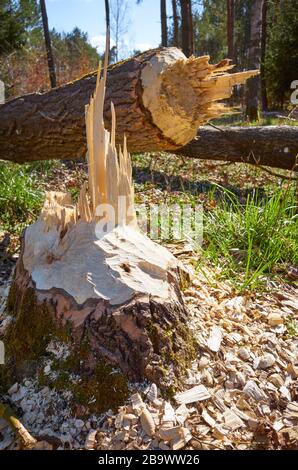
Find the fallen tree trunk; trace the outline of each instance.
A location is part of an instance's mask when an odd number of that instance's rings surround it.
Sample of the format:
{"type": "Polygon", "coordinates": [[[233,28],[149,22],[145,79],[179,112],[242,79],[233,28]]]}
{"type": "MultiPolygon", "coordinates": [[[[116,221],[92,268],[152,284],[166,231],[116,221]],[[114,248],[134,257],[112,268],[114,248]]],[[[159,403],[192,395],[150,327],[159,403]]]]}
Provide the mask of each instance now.
{"type": "MultiPolygon", "coordinates": [[[[130,152],[159,151],[170,151],[181,154],[187,157],[249,163],[291,170],[294,166],[298,150],[298,128],[294,126],[236,127],[225,128],[221,131],[206,127],[199,127],[199,139],[195,139],[198,127],[223,110],[218,104],[214,104],[213,99],[219,99],[230,94],[232,85],[244,81],[248,74],[216,75],[230,67],[224,61],[216,66],[210,66],[206,57],[195,59],[188,59],[176,48],[154,50],[110,67],[108,75],[104,114],[107,127],[111,127],[110,103],[113,98],[117,117],[117,130],[116,139],[119,144],[122,136],[126,135],[130,152]],[[209,92],[203,89],[208,86],[209,92]]],[[[84,108],[93,93],[96,81],[96,74],[92,74],[79,80],[43,94],[30,94],[10,101],[0,107],[0,159],[19,162],[53,159],[71,159],[84,156],[86,152],[86,138],[84,118],[84,108]]]]}
{"type": "Polygon", "coordinates": [[[234,162],[241,162],[290,170],[298,171],[298,127],[292,126],[269,126],[265,127],[239,127],[219,128],[203,127],[199,129],[198,137],[182,148],[175,152],[184,156],[193,158],[234,162]]]}
{"type": "MultiPolygon", "coordinates": [[[[210,65],[208,56],[187,59],[178,48],[164,48],[146,52],[136,57],[111,66],[108,71],[106,98],[104,108],[104,117],[107,128],[111,130],[111,119],[110,104],[113,99],[117,118],[117,132],[116,141],[120,144],[124,134],[127,138],[129,152],[165,151],[173,151],[191,141],[196,135],[198,128],[212,118],[220,115],[225,108],[216,101],[231,97],[233,85],[244,83],[250,77],[258,73],[258,71],[241,72],[233,74],[227,73],[231,67],[227,59],[215,65],[210,65]]],[[[84,156],[86,150],[85,117],[85,109],[95,88],[96,80],[96,72],[74,82],[42,94],[30,94],[12,100],[0,106],[0,158],[17,162],[51,159],[70,159],[84,156]]]]}
{"type": "Polygon", "coordinates": [[[188,327],[188,312],[184,305],[180,288],[183,278],[183,266],[168,250],[152,241],[138,230],[133,202],[134,198],[130,159],[125,142],[117,152],[115,141],[115,113],[112,105],[112,134],[104,129],[102,110],[105,80],[101,79],[86,111],[86,125],[88,149],[88,166],[89,184],[82,187],[77,204],[72,203],[70,195],[66,193],[48,193],[41,215],[37,221],[26,229],[12,287],[9,294],[8,308],[14,315],[14,321],[6,339],[11,360],[7,367],[23,368],[32,357],[40,363],[50,340],[63,341],[71,350],[72,358],[56,367],[53,386],[58,387],[68,371],[66,383],[76,399],[88,409],[93,402],[93,410],[102,411],[119,406],[128,390],[128,381],[152,380],[162,388],[177,387],[190,362],[197,354],[193,334],[188,327]],[[78,380],[73,383],[71,378],[74,374],[78,380]]]}

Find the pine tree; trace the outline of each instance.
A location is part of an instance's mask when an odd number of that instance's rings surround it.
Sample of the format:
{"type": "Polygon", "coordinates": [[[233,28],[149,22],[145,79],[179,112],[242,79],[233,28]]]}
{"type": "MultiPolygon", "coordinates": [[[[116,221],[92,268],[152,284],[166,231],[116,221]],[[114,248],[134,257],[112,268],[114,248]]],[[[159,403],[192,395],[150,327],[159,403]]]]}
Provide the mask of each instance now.
{"type": "Polygon", "coordinates": [[[297,0],[284,0],[280,2],[275,1],[273,5],[271,3],[268,13],[268,37],[265,62],[265,74],[268,96],[271,106],[276,107],[283,107],[285,103],[289,99],[292,92],[291,87],[291,83],[298,78],[298,30],[297,26],[298,22],[298,17],[297,0]]]}
{"type": "Polygon", "coordinates": [[[173,21],[173,44],[174,46],[179,47],[179,24],[178,9],[177,0],[172,0],[173,21]]]}
{"type": "Polygon", "coordinates": [[[17,1],[7,0],[1,0],[0,7],[0,56],[7,54],[14,50],[19,49],[25,45],[27,37],[27,30],[39,25],[40,21],[40,13],[38,4],[36,0],[21,0],[17,1]]]}
{"type": "Polygon", "coordinates": [[[163,47],[167,47],[168,45],[168,39],[167,20],[167,9],[166,0],[160,0],[161,23],[161,37],[162,39],[161,44],[163,47]]]}
{"type": "Polygon", "coordinates": [[[234,59],[234,0],[227,0],[227,32],[228,52],[228,58],[233,59],[234,59]]]}
{"type": "Polygon", "coordinates": [[[182,39],[182,49],[184,53],[187,57],[191,56],[194,52],[194,31],[193,27],[192,8],[192,4],[191,0],[180,0],[181,10],[181,17],[182,39]]]}

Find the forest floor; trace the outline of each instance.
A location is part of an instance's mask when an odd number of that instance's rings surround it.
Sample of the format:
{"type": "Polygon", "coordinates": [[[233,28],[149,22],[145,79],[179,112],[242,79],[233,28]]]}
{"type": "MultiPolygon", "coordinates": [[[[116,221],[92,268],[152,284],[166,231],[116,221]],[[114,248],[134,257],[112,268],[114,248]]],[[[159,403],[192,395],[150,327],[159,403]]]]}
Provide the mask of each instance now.
{"type": "MultiPolygon", "coordinates": [[[[190,313],[190,324],[198,343],[198,357],[189,367],[188,375],[183,385],[188,394],[175,396],[172,401],[165,401],[151,384],[142,384],[132,389],[132,398],[119,410],[85,419],[78,410],[74,413],[68,405],[71,397],[67,393],[40,386],[32,377],[4,392],[4,399],[13,406],[22,421],[31,433],[59,448],[140,449],[186,448],[191,449],[249,449],[298,448],[298,296],[298,249],[297,182],[285,179],[282,171],[279,178],[257,168],[242,164],[232,164],[193,160],[166,154],[133,156],[136,204],[188,205],[202,208],[204,229],[201,247],[186,237],[182,241],[170,237],[158,240],[170,249],[192,272],[192,284],[183,294],[190,313]],[[139,419],[140,409],[136,392],[140,393],[153,417],[156,428],[154,436],[147,436],[139,419]]],[[[70,191],[75,199],[86,176],[86,164],[78,162],[48,162],[22,166],[0,163],[0,338],[10,320],[4,308],[13,269],[20,249],[19,237],[24,227],[35,220],[41,208],[44,192],[49,190],[70,191]]],[[[18,444],[0,419],[0,448],[12,448],[18,444]]],[[[41,365],[50,375],[51,361],[45,357],[41,365]]]]}

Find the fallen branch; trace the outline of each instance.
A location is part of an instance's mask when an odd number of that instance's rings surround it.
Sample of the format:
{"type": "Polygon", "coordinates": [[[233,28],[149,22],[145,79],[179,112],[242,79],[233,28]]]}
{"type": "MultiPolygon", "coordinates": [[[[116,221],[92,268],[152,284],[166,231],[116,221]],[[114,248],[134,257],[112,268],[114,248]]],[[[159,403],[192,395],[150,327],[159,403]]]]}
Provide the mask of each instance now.
{"type": "Polygon", "coordinates": [[[257,127],[243,127],[215,128],[201,127],[198,133],[198,138],[192,141],[187,145],[175,152],[176,153],[185,157],[189,157],[201,159],[248,163],[253,165],[273,167],[293,171],[298,171],[296,158],[298,154],[298,127],[292,126],[271,126],[257,127]]]}
{"type": "Polygon", "coordinates": [[[19,420],[15,417],[13,412],[9,406],[4,404],[0,403],[0,417],[4,419],[13,430],[15,432],[21,443],[23,448],[28,450],[33,448],[37,443],[36,439],[32,437],[25,427],[22,424],[19,420]]]}

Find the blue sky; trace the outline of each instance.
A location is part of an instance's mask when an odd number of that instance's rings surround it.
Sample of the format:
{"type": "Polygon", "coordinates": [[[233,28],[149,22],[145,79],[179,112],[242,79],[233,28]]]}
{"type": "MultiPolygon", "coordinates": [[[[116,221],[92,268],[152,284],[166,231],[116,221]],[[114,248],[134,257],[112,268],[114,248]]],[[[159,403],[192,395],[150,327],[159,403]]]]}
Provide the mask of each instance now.
{"type": "MultiPolygon", "coordinates": [[[[105,34],[105,15],[104,0],[46,0],[49,23],[50,28],[54,28],[60,32],[64,31],[69,32],[76,26],[88,33],[89,39],[92,44],[98,46],[100,53],[103,49],[105,34]]],[[[136,0],[127,0],[130,6],[128,18],[130,25],[126,34],[125,33],[122,55],[126,55],[130,51],[137,49],[145,50],[151,47],[157,47],[160,42],[160,0],[143,0],[140,5],[136,5],[136,0]]],[[[171,1],[168,0],[168,16],[172,15],[171,8],[171,1]]]]}

